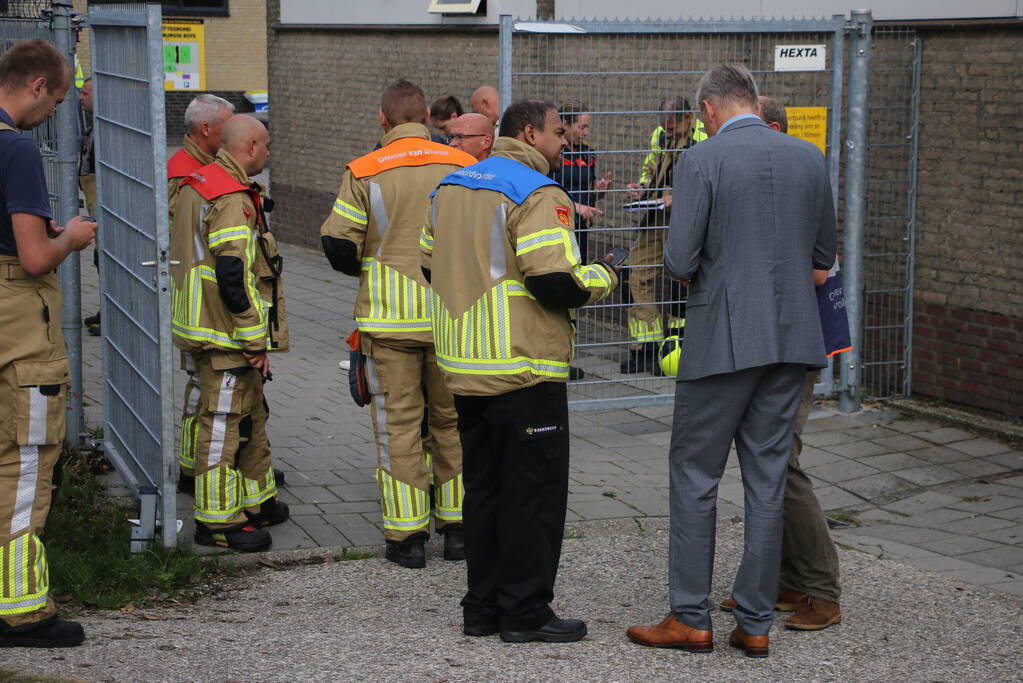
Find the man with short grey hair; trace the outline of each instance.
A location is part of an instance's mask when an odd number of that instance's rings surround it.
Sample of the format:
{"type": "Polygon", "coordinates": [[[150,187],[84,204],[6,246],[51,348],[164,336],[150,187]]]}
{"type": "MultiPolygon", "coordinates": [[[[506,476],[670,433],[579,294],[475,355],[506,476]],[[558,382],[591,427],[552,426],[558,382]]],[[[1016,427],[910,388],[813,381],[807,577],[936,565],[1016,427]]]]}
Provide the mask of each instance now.
{"type": "Polygon", "coordinates": [[[824,344],[811,270],[832,268],[835,252],[835,216],[826,160],[811,143],[773,132],[758,116],[758,90],[751,72],[740,64],[723,64],[703,75],[697,93],[701,119],[711,138],[683,154],[674,177],[675,201],[665,253],[666,274],[689,284],[686,347],[679,366],[670,454],[669,616],[656,625],[629,628],[628,638],[643,645],[707,652],[713,650],[710,591],[713,569],[717,489],[734,439],[745,492],[745,549],[732,592],[737,624],[728,641],[751,657],[766,657],[779,583],[783,498],[796,414],[807,369],[825,366],[824,344]]]}

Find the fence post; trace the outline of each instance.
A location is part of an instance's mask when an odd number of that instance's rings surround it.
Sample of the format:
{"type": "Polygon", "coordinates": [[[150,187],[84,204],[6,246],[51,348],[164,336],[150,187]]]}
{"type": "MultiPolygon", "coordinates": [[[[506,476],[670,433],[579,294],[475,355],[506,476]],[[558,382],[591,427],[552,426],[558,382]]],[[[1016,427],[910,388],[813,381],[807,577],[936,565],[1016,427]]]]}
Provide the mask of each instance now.
{"type": "Polygon", "coordinates": [[[846,161],[844,237],[842,270],[844,280],[847,310],[853,348],[841,356],[841,392],[839,398],[839,410],[845,413],[858,411],[860,407],[862,387],[861,347],[863,336],[863,262],[866,208],[866,188],[865,181],[869,96],[869,68],[872,34],[872,18],[870,10],[855,10],[851,12],[852,26],[850,49],[847,154],[846,161]]]}
{"type": "Polygon", "coordinates": [[[499,50],[499,69],[498,86],[500,102],[500,111],[502,115],[504,110],[511,104],[512,92],[512,37],[514,29],[513,17],[509,15],[500,15],[499,50]]]}
{"type": "MultiPolygon", "coordinates": [[[[82,334],[80,276],[80,252],[71,252],[58,269],[63,299],[61,324],[66,345],[71,374],[66,428],[67,440],[75,447],[81,445],[84,434],[84,418],[82,408],[83,383],[82,378],[82,334]]],[[[78,213],[78,159],[79,145],[77,121],[77,92],[71,88],[66,98],[56,111],[57,148],[57,221],[63,225],[78,213]]],[[[72,2],[55,0],[52,4],[52,27],[55,46],[67,59],[73,84],[74,72],[75,37],[71,22],[72,2]]]]}

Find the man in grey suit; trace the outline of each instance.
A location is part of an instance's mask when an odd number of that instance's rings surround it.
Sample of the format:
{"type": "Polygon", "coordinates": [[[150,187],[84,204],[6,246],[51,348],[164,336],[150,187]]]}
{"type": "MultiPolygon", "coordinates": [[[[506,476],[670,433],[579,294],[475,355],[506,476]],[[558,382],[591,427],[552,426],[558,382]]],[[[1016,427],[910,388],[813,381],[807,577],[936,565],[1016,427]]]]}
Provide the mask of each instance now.
{"type": "Polygon", "coordinates": [[[825,366],[824,348],[811,270],[831,268],[835,252],[835,216],[825,159],[812,144],[773,131],[758,118],[757,85],[746,67],[730,63],[709,70],[700,81],[697,97],[709,139],[684,153],[675,172],[673,213],[664,257],[667,274],[689,284],[686,345],[679,368],[670,455],[669,615],[658,625],[632,627],[627,636],[639,644],[706,652],[713,648],[709,593],[713,569],[717,488],[734,438],[745,488],[745,549],[732,592],[737,625],[728,642],[752,657],[766,657],[779,581],[783,498],[794,423],[807,368],[825,366]]]}

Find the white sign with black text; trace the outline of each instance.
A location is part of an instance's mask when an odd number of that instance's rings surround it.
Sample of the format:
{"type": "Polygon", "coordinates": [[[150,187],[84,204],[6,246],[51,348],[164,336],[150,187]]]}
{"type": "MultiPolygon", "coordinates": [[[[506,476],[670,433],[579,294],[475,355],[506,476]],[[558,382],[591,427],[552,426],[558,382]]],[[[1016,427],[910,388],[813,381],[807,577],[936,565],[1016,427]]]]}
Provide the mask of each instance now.
{"type": "Polygon", "coordinates": [[[775,45],[775,71],[824,71],[826,67],[826,45],[775,45]]]}

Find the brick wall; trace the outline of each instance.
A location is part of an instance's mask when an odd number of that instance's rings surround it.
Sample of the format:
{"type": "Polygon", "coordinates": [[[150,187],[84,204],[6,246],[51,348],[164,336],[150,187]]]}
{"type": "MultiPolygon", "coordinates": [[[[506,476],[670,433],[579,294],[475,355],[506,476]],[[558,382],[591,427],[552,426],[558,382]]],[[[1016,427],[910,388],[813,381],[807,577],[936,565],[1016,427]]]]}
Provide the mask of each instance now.
{"type": "Polygon", "coordinates": [[[380,96],[388,83],[406,77],[424,89],[428,102],[445,95],[454,94],[468,110],[470,93],[483,83],[497,84],[497,34],[495,30],[396,31],[332,30],[284,30],[271,36],[270,86],[272,151],[271,180],[275,200],[274,227],[282,239],[309,246],[319,246],[319,228],[330,209],[346,163],[374,148],[382,134],[378,119],[380,96]]]}
{"type": "Polygon", "coordinates": [[[918,393],[1023,417],[1023,204],[1019,199],[1023,178],[1023,126],[1018,115],[1023,107],[1023,85],[1018,66],[1023,59],[1023,28],[934,31],[924,33],[924,56],[922,77],[915,304],[913,388],[918,393]]]}

